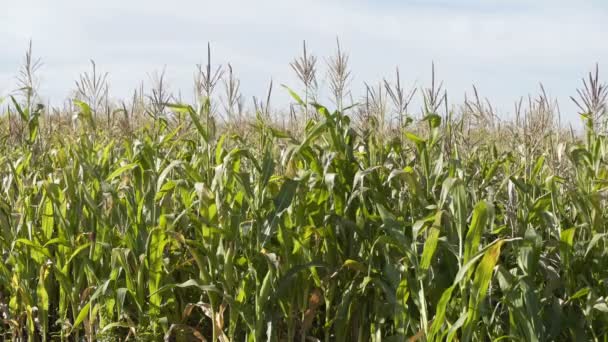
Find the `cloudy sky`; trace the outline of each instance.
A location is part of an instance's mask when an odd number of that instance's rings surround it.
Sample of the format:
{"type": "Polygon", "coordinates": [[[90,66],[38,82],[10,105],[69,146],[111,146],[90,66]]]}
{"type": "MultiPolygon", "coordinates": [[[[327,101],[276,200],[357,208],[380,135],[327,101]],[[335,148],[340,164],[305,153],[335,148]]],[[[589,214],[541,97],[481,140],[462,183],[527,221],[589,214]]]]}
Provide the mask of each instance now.
{"type": "MultiPolygon", "coordinates": [[[[580,78],[597,63],[608,68],[608,2],[601,0],[558,1],[494,0],[343,1],[319,0],[298,1],[260,0],[169,1],[141,0],[70,1],[66,0],[21,0],[4,3],[0,16],[0,41],[3,45],[0,55],[0,93],[5,95],[15,88],[15,78],[29,40],[33,40],[34,52],[44,63],[41,72],[41,94],[54,103],[60,103],[74,87],[74,81],[81,72],[88,70],[90,59],[94,59],[100,70],[109,72],[112,97],[127,96],[142,81],[147,81],[151,73],[165,68],[171,88],[189,96],[192,92],[192,79],[196,64],[204,62],[207,42],[212,44],[214,63],[231,63],[242,82],[242,90],[247,97],[264,95],[269,79],[298,88],[288,63],[300,52],[302,40],[306,40],[310,50],[322,61],[334,51],[336,36],[349,53],[354,77],[352,84],[355,93],[360,92],[364,82],[373,83],[392,75],[396,66],[400,67],[404,84],[421,86],[429,83],[431,61],[435,62],[439,77],[444,80],[452,102],[460,101],[473,84],[507,116],[518,97],[537,92],[539,83],[543,83],[550,94],[559,100],[564,116],[571,121],[578,121],[568,98],[580,83],[580,78]]],[[[276,106],[286,103],[286,94],[276,87],[276,106]]]]}

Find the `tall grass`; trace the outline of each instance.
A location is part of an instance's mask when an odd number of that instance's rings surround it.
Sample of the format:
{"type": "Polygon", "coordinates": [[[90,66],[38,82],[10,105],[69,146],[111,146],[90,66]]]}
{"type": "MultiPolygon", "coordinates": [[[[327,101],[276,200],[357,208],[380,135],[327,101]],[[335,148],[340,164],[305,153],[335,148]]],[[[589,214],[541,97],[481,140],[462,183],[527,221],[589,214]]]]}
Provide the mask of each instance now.
{"type": "Polygon", "coordinates": [[[606,94],[595,72],[577,99],[586,129],[584,137],[561,131],[553,102],[544,94],[518,109],[517,121],[502,121],[477,93],[461,107],[449,108],[445,91],[434,79],[431,88],[420,90],[425,104],[419,116],[408,111],[414,91],[404,90],[398,70],[396,81],[368,87],[368,95],[357,106],[346,106],[350,73],[343,50],[328,61],[336,111],[316,103],[316,59],[304,48],[303,56],[292,64],[305,88],[303,99],[287,87],[295,100],[289,122],[274,119],[266,98],[251,117],[244,113],[238,80],[232,70],[200,65],[196,84],[201,100],[192,105],[177,103],[164,87],[161,76],[149,97],[137,90],[132,102],[113,107],[107,100],[106,79],[95,70],[78,81],[79,97],[57,115],[32,102],[33,85],[11,98],[1,126],[4,144],[0,145],[0,309],[2,334],[15,340],[91,340],[354,341],[608,340],[608,269],[606,205],[608,141],[602,130],[606,94]],[[213,95],[216,84],[225,84],[225,102],[213,95]]]}

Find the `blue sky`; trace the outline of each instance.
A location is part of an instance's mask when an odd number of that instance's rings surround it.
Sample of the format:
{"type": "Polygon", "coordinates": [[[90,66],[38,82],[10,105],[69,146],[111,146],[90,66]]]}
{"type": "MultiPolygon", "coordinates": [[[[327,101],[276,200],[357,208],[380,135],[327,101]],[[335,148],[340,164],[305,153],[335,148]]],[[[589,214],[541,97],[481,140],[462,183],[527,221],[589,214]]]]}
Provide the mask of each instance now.
{"type": "MultiPolygon", "coordinates": [[[[429,82],[431,61],[435,62],[439,77],[444,80],[452,103],[460,102],[473,83],[505,116],[511,112],[513,102],[521,96],[537,92],[539,81],[559,101],[565,118],[576,123],[575,109],[568,98],[580,83],[580,78],[597,63],[608,68],[608,5],[603,1],[490,0],[442,1],[347,1],[311,0],[307,1],[249,0],[198,1],[114,0],[99,1],[43,0],[21,0],[4,4],[0,17],[0,40],[3,44],[0,60],[0,94],[7,94],[14,86],[15,77],[29,39],[33,40],[35,54],[43,59],[41,74],[42,95],[57,105],[69,94],[79,73],[88,70],[90,59],[95,59],[99,69],[110,73],[111,95],[118,98],[126,96],[152,73],[165,67],[171,88],[187,97],[192,93],[192,81],[195,65],[204,61],[207,41],[211,42],[216,63],[231,63],[242,82],[245,97],[262,96],[270,79],[297,88],[298,84],[288,64],[300,51],[302,39],[306,39],[310,50],[322,61],[334,51],[336,35],[349,53],[354,77],[352,84],[354,94],[362,93],[364,81],[372,84],[392,75],[398,65],[405,85],[423,85],[429,82]]],[[[277,86],[274,101],[278,109],[287,102],[287,95],[277,86]]]]}

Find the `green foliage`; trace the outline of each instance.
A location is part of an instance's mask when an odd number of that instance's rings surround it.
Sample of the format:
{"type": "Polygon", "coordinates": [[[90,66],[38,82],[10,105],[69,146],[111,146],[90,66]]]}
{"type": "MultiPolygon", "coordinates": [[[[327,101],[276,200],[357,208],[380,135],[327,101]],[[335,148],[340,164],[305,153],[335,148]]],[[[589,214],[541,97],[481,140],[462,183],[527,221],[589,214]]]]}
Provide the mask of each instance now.
{"type": "MultiPolygon", "coordinates": [[[[81,131],[31,147],[40,142],[38,112],[28,114],[13,99],[14,105],[29,129],[25,140],[4,144],[0,156],[0,251],[0,299],[3,318],[0,328],[6,337],[74,340],[115,338],[241,341],[289,341],[313,336],[326,341],[485,340],[605,340],[608,336],[608,254],[606,247],[607,139],[591,132],[584,143],[570,143],[561,162],[550,147],[554,137],[544,137],[545,150],[530,154],[524,141],[521,149],[484,139],[474,147],[454,137],[465,136],[464,125],[430,113],[419,122],[421,129],[383,139],[356,129],[347,115],[313,103],[317,114],[299,137],[276,128],[259,115],[246,136],[232,135],[216,127],[208,99],[197,108],[178,104],[167,105],[168,110],[188,115],[190,126],[165,124],[136,131],[133,136],[119,138],[97,129],[89,105],[78,101],[81,131]]],[[[302,107],[306,103],[288,89],[302,107]]]]}

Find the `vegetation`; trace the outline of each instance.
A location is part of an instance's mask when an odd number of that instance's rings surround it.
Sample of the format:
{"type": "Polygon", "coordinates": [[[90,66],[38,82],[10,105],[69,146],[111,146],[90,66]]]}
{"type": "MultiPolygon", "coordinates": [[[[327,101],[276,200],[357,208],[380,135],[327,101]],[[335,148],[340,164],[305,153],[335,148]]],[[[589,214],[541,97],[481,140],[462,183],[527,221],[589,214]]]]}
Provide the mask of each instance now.
{"type": "Polygon", "coordinates": [[[21,90],[5,100],[0,151],[0,309],[2,334],[16,340],[149,340],[290,341],[294,340],[365,341],[608,340],[608,266],[607,237],[608,141],[604,132],[606,90],[592,73],[577,98],[586,130],[581,136],[562,130],[555,106],[545,93],[517,106],[514,121],[502,121],[477,94],[462,106],[449,108],[443,88],[433,80],[431,88],[421,90],[422,115],[412,115],[408,107],[415,93],[403,90],[399,79],[367,87],[367,96],[357,105],[348,107],[349,59],[341,50],[327,62],[335,111],[317,104],[317,60],[304,50],[304,55],[291,64],[304,85],[303,92],[286,89],[295,99],[290,115],[274,114],[266,101],[255,100],[255,115],[247,115],[232,67],[199,66],[196,87],[200,102],[185,106],[168,92],[160,74],[148,97],[139,89],[131,101],[117,105],[108,99],[106,76],[94,70],[83,75],[68,107],[55,111],[38,104],[35,82],[36,63],[29,52],[20,78],[21,90]],[[223,85],[224,95],[213,93],[223,85]]]}

